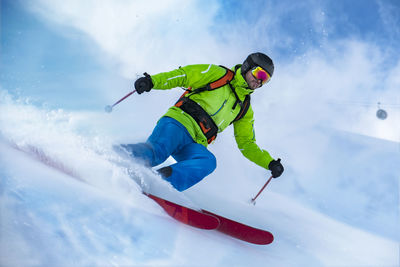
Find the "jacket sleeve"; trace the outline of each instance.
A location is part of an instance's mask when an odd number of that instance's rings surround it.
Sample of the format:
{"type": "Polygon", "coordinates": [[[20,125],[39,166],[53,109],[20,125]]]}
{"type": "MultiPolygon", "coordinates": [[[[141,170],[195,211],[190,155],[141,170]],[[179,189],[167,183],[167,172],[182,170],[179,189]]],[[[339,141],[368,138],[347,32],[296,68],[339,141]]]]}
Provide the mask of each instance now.
{"type": "Polygon", "coordinates": [[[177,87],[183,87],[187,88],[190,87],[194,88],[199,88],[204,86],[210,82],[215,80],[221,77],[225,73],[224,69],[218,66],[211,64],[198,64],[194,65],[190,65],[186,66],[167,72],[151,75],[152,81],[155,89],[169,89],[177,87]]]}
{"type": "Polygon", "coordinates": [[[245,116],[241,119],[233,123],[234,127],[234,131],[236,142],[240,151],[246,158],[260,166],[267,169],[269,164],[273,159],[267,151],[260,148],[256,143],[254,127],[254,120],[253,118],[254,114],[251,105],[245,116]]]}

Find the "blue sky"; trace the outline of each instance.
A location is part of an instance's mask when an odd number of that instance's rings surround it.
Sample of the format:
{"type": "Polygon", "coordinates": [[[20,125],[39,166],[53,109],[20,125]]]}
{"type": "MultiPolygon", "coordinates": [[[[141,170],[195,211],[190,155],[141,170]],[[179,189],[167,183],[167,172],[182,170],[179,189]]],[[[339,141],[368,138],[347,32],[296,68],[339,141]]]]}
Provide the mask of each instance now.
{"type": "MultiPolygon", "coordinates": [[[[264,19],[264,14],[270,12],[275,15],[268,19],[273,21],[270,27],[266,27],[259,33],[266,41],[273,32],[272,37],[285,38],[289,36],[293,39],[288,46],[286,42],[278,43],[274,48],[283,59],[290,60],[306,52],[312,47],[319,47],[324,45],[328,42],[333,42],[343,39],[357,39],[374,43],[393,52],[400,44],[400,34],[397,28],[400,23],[400,5],[398,1],[353,0],[355,1],[303,1],[299,2],[289,1],[222,1],[221,7],[216,20],[224,25],[228,24],[235,25],[246,21],[245,25],[254,24],[264,19]]],[[[398,56],[388,58],[392,64],[397,60],[398,56]]],[[[229,29],[224,34],[229,34],[229,29]]]]}

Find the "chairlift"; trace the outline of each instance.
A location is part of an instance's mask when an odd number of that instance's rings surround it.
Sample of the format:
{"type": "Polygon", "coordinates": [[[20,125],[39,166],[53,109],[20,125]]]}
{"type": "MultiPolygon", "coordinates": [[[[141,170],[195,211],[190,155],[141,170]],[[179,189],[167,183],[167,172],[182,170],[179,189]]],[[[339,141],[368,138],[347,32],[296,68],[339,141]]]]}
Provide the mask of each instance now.
{"type": "Polygon", "coordinates": [[[378,109],[376,113],[377,118],[383,120],[385,120],[386,119],[388,115],[386,111],[387,110],[385,110],[381,108],[380,107],[380,102],[378,102],[378,109]]]}

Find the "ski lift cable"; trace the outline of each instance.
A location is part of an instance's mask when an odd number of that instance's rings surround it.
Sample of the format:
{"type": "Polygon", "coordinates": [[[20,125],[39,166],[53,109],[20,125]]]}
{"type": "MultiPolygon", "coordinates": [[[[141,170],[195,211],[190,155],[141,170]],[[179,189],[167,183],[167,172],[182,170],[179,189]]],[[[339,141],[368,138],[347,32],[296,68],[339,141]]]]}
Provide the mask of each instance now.
{"type": "Polygon", "coordinates": [[[392,104],[394,103],[387,104],[380,102],[375,103],[367,102],[363,102],[345,101],[329,101],[328,103],[339,105],[350,105],[363,106],[370,107],[375,106],[376,108],[377,104],[379,108],[400,108],[400,104],[392,104]]]}

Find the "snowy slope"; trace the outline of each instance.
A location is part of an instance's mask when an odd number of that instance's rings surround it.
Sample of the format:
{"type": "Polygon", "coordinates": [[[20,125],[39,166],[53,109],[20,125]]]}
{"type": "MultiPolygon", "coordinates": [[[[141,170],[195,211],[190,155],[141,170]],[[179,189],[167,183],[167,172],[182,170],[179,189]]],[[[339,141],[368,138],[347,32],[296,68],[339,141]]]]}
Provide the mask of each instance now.
{"type": "MultiPolygon", "coordinates": [[[[376,235],[338,221],[304,206],[289,196],[267,190],[255,206],[233,196],[226,197],[211,190],[203,190],[207,183],[198,190],[190,190],[185,194],[199,205],[209,210],[272,232],[275,236],[275,242],[267,246],[252,245],[228,237],[214,231],[199,230],[177,223],[169,217],[153,202],[140,193],[138,186],[127,176],[121,168],[107,161],[109,140],[101,140],[94,132],[81,131],[76,128],[73,115],[60,111],[51,111],[24,104],[18,104],[7,99],[1,107],[2,113],[9,116],[1,116],[2,138],[0,143],[1,207],[0,240],[1,266],[93,266],[97,265],[116,266],[126,265],[135,266],[322,266],[396,266],[398,262],[398,244],[393,240],[376,235]],[[33,146],[43,152],[55,168],[50,167],[9,145],[7,140],[14,142],[21,148],[29,150],[33,146]]],[[[138,165],[136,171],[139,176],[150,177],[155,175],[138,165]]]]}

